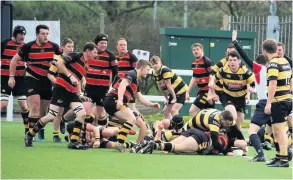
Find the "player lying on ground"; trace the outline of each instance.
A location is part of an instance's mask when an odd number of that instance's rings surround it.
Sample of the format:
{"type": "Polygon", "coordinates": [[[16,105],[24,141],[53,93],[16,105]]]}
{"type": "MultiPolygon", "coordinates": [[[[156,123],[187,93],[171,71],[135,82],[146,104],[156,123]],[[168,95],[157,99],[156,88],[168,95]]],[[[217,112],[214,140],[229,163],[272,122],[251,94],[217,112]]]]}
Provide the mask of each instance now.
{"type": "MultiPolygon", "coordinates": [[[[188,153],[211,154],[219,154],[220,152],[216,149],[214,149],[212,142],[211,135],[209,132],[205,132],[194,128],[192,128],[182,133],[182,135],[170,142],[153,141],[153,140],[147,142],[145,146],[138,151],[138,152],[142,153],[146,153],[151,152],[155,149],[155,150],[166,151],[176,153],[188,153]]],[[[228,137],[222,134],[219,134],[217,141],[222,147],[224,150],[228,151],[232,146],[241,148],[245,154],[247,151],[247,145],[245,141],[243,140],[238,140],[234,138],[228,140],[228,137]]],[[[233,153],[229,152],[228,155],[234,155],[233,153]]]]}
{"type": "MultiPolygon", "coordinates": [[[[115,149],[117,143],[113,141],[112,140],[114,136],[117,136],[119,128],[117,127],[111,127],[105,128],[101,126],[93,126],[92,124],[88,123],[84,123],[84,124],[81,130],[81,133],[79,141],[83,142],[82,143],[90,148],[106,148],[115,149]]],[[[73,124],[72,122],[67,124],[67,132],[69,133],[69,137],[72,135],[74,127],[74,122],[73,124]]],[[[133,147],[134,143],[129,142],[125,142],[125,148],[129,148],[133,147]]],[[[133,134],[132,130],[129,134],[133,134]]]]}
{"type": "Polygon", "coordinates": [[[168,129],[164,129],[164,126],[162,121],[156,121],[151,127],[153,133],[154,139],[155,140],[161,140],[167,142],[171,141],[181,135],[185,130],[183,127],[184,125],[184,121],[182,116],[178,114],[178,115],[173,116],[173,117],[170,122],[170,127],[169,125],[168,129]]]}
{"type": "Polygon", "coordinates": [[[219,132],[222,131],[226,133],[229,138],[235,138],[239,139],[244,140],[244,136],[243,135],[236,125],[232,114],[229,110],[220,111],[216,109],[203,109],[205,110],[201,110],[196,114],[197,115],[190,120],[189,120],[187,125],[187,129],[189,129],[192,127],[206,132],[210,132],[211,133],[211,137],[213,144],[214,147],[224,154],[227,154],[227,151],[224,149],[222,147],[217,141],[219,132]]]}

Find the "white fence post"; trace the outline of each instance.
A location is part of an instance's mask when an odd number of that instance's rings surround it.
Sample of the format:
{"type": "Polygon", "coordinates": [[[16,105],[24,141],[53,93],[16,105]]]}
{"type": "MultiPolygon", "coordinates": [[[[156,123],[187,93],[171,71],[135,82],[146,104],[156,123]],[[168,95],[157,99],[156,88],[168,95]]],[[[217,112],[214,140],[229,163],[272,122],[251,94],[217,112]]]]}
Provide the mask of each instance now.
{"type": "Polygon", "coordinates": [[[13,101],[14,99],[12,95],[10,95],[9,98],[7,110],[6,119],[8,121],[13,121],[13,101]]]}

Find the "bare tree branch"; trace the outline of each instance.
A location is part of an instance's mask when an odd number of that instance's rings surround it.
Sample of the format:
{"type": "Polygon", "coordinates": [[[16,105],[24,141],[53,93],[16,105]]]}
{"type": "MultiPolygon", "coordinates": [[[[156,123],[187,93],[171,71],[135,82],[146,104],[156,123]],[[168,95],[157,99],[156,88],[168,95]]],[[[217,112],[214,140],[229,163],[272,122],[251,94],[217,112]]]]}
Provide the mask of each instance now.
{"type": "Polygon", "coordinates": [[[95,15],[99,17],[100,15],[89,7],[83,4],[85,3],[78,1],[73,1],[76,3],[80,6],[85,8],[91,12],[95,15]]]}
{"type": "Polygon", "coordinates": [[[131,13],[142,9],[150,8],[154,6],[155,1],[151,1],[153,2],[150,2],[150,4],[141,6],[134,8],[127,9],[119,13],[118,16],[120,16],[127,13],[131,13]]]}

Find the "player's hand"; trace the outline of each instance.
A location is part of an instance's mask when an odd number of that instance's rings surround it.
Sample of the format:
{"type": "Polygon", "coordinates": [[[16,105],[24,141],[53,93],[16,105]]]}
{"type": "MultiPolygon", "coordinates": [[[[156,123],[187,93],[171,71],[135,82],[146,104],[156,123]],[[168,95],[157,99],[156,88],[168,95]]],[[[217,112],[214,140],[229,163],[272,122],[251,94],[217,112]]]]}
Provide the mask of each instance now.
{"type": "Polygon", "coordinates": [[[165,99],[164,104],[164,105],[168,105],[169,104],[169,100],[167,99],[165,99]]]}
{"type": "Polygon", "coordinates": [[[85,89],[86,84],[86,80],[84,79],[83,81],[82,79],[81,86],[82,91],[86,90],[85,89]]]}
{"type": "Polygon", "coordinates": [[[245,96],[246,104],[248,104],[250,103],[250,95],[247,95],[245,96]]]}
{"type": "Polygon", "coordinates": [[[253,87],[248,87],[248,92],[252,93],[256,91],[255,90],[253,87]]]}
{"type": "Polygon", "coordinates": [[[186,93],[186,100],[189,101],[190,101],[190,95],[187,91],[186,93]]]}
{"type": "Polygon", "coordinates": [[[123,102],[120,100],[118,100],[116,104],[116,109],[119,110],[123,107],[123,102]]]}
{"type": "Polygon", "coordinates": [[[171,99],[173,100],[169,103],[174,104],[175,104],[177,100],[177,98],[173,98],[175,99],[171,99]]]}
{"type": "Polygon", "coordinates": [[[233,30],[232,35],[232,42],[236,40],[237,38],[237,31],[235,30],[233,30]]]}
{"type": "Polygon", "coordinates": [[[77,86],[78,82],[78,81],[74,75],[73,77],[72,73],[69,77],[71,82],[74,86],[77,86]]]}
{"type": "Polygon", "coordinates": [[[15,85],[15,78],[13,77],[9,77],[8,84],[8,86],[12,88],[13,89],[15,85]]]}
{"type": "Polygon", "coordinates": [[[99,148],[100,146],[100,140],[96,140],[93,145],[93,148],[99,148]]]}
{"type": "Polygon", "coordinates": [[[265,111],[264,109],[265,114],[269,114],[267,115],[271,114],[271,104],[269,103],[267,103],[265,107],[265,111]]]}
{"type": "Polygon", "coordinates": [[[234,156],[234,153],[233,152],[229,152],[228,151],[227,156],[234,156]]]}
{"type": "Polygon", "coordinates": [[[92,101],[91,98],[88,97],[83,95],[80,95],[79,97],[81,101],[85,102],[89,102],[92,101]]]}
{"type": "Polygon", "coordinates": [[[160,104],[158,103],[153,103],[151,107],[156,108],[160,109],[158,108],[160,108],[160,104]]]}

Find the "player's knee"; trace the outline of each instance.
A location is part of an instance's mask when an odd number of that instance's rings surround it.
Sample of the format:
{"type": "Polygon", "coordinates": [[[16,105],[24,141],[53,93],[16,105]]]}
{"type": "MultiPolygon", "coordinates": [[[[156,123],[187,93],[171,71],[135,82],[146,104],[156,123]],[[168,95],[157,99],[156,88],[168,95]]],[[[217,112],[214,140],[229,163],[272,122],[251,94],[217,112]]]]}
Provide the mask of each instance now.
{"type": "Polygon", "coordinates": [[[172,108],[171,112],[172,116],[179,114],[178,113],[178,109],[174,108],[172,108]]]}
{"type": "Polygon", "coordinates": [[[84,121],[84,120],[86,117],[86,112],[83,106],[84,105],[80,105],[75,108],[73,110],[76,115],[76,119],[81,120],[79,121],[84,121]]]}

